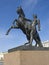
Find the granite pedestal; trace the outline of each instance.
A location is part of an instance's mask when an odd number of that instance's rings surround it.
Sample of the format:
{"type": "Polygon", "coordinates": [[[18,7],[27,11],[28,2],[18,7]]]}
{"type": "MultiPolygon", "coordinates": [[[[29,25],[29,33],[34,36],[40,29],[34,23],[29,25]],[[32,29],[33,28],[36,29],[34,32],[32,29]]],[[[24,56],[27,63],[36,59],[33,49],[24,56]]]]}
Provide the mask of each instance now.
{"type": "Polygon", "coordinates": [[[49,65],[49,48],[44,48],[40,47],[42,48],[39,47],[27,46],[26,46],[21,46],[11,49],[9,49],[7,54],[4,55],[4,65],[49,65]]]}

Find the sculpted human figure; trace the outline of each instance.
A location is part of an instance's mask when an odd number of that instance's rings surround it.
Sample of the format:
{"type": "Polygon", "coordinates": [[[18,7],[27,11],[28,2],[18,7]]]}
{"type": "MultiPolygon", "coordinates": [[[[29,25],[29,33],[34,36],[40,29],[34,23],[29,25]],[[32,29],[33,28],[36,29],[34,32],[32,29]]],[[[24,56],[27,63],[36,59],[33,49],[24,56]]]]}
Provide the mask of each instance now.
{"type": "Polygon", "coordinates": [[[40,21],[37,17],[37,15],[33,15],[33,20],[31,24],[31,28],[30,37],[30,44],[32,44],[33,38],[36,42],[36,45],[34,46],[37,46],[37,43],[41,48],[42,46],[42,44],[38,33],[37,30],[36,26],[38,26],[38,31],[40,31],[40,21]]]}

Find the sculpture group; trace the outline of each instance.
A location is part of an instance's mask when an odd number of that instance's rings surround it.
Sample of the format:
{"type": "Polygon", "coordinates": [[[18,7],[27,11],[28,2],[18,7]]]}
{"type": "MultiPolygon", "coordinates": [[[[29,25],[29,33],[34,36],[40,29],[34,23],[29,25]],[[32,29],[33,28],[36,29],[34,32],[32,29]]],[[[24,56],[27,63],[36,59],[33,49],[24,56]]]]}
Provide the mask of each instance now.
{"type": "Polygon", "coordinates": [[[32,20],[25,18],[25,15],[23,10],[22,7],[18,7],[17,10],[17,12],[18,16],[19,14],[18,19],[15,19],[12,24],[12,25],[8,30],[6,34],[7,35],[8,35],[11,29],[21,29],[24,34],[25,34],[28,41],[28,42],[23,45],[27,45],[27,44],[32,46],[32,45],[33,40],[37,41],[36,42],[35,46],[37,46],[38,43],[39,47],[43,47],[43,46],[40,39],[39,35],[37,31],[36,26],[38,26],[38,30],[40,31],[40,21],[37,17],[37,15],[33,15],[33,20],[32,20]]]}

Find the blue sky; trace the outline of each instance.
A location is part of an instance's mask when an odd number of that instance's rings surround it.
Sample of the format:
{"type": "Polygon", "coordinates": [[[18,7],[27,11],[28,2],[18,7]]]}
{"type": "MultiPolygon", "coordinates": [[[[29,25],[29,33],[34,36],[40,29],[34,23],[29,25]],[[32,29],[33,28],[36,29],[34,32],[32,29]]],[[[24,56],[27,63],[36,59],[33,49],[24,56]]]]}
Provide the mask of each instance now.
{"type": "Polygon", "coordinates": [[[24,35],[20,29],[19,30],[17,29],[14,30],[14,29],[10,31],[10,33],[7,37],[6,34],[5,36],[6,32],[10,26],[11,24],[12,26],[12,21],[16,18],[17,20],[18,16],[16,12],[17,7],[21,5],[23,9],[26,16],[26,18],[28,18],[32,20],[33,19],[32,15],[35,14],[37,14],[39,19],[40,19],[41,27],[41,32],[40,30],[39,34],[42,42],[43,41],[49,40],[49,0],[0,0],[0,52],[4,52],[11,48],[21,45],[22,45],[26,42],[27,42],[26,36],[24,35]]]}

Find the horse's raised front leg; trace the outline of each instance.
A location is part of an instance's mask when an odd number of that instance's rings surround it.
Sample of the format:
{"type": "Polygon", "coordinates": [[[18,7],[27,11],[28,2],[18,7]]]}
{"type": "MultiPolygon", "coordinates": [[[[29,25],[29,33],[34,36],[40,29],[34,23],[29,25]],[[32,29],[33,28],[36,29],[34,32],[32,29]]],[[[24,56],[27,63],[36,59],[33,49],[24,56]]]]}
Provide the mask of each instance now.
{"type": "Polygon", "coordinates": [[[16,29],[20,27],[17,26],[11,26],[8,30],[6,34],[7,36],[11,30],[12,29],[16,29]]]}
{"type": "Polygon", "coordinates": [[[13,27],[12,26],[7,30],[6,34],[7,36],[13,27]]]}

